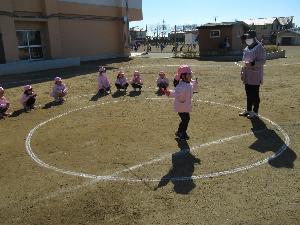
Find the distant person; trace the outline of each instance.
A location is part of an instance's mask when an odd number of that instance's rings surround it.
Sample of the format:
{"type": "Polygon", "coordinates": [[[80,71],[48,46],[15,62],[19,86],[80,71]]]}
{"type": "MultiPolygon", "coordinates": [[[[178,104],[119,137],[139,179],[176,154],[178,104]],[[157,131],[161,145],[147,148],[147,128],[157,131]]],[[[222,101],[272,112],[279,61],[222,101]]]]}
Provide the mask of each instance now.
{"type": "Polygon", "coordinates": [[[182,52],[184,47],[184,46],[183,44],[180,48],[180,52],[182,52]]]}
{"type": "Polygon", "coordinates": [[[4,95],[5,91],[3,87],[0,87],[0,118],[4,116],[10,116],[11,114],[12,113],[7,113],[8,110],[10,106],[10,104],[7,100],[4,95]]]}
{"type": "Polygon", "coordinates": [[[139,71],[134,71],[133,77],[132,78],[130,82],[130,83],[134,90],[135,92],[138,88],[139,91],[141,91],[143,85],[143,81],[142,79],[139,71]]]}
{"type": "Polygon", "coordinates": [[[228,35],[225,39],[225,41],[224,46],[227,51],[230,49],[231,46],[230,43],[228,35]]]}
{"type": "Polygon", "coordinates": [[[241,79],[245,85],[245,89],[247,98],[247,109],[239,114],[240,116],[244,116],[248,118],[253,118],[258,116],[259,105],[260,103],[260,98],[259,93],[260,85],[263,84],[263,67],[266,61],[266,52],[264,48],[261,43],[257,40],[256,36],[256,32],[254,30],[250,30],[241,37],[242,41],[246,43],[247,47],[244,50],[243,55],[243,59],[244,65],[241,71],[241,79]]]}
{"type": "Polygon", "coordinates": [[[26,112],[31,111],[31,110],[36,108],[35,105],[37,94],[35,94],[31,85],[26,85],[23,87],[24,91],[22,97],[21,95],[20,103],[23,105],[24,109],[26,112]]]}
{"type": "Polygon", "coordinates": [[[164,44],[162,42],[160,45],[161,54],[163,52],[164,48],[164,44]]]}
{"type": "Polygon", "coordinates": [[[160,71],[158,75],[158,77],[156,81],[158,89],[158,92],[163,93],[165,93],[166,92],[169,85],[169,80],[166,76],[166,75],[164,71],[160,71]]]}
{"type": "Polygon", "coordinates": [[[174,91],[166,91],[166,95],[169,97],[173,97],[175,98],[174,103],[174,109],[178,114],[181,119],[177,132],[175,134],[176,138],[180,139],[181,140],[187,140],[190,138],[187,133],[187,130],[190,119],[190,113],[192,110],[192,105],[193,87],[191,83],[192,77],[192,72],[191,68],[187,65],[181,65],[177,70],[177,74],[181,75],[180,76],[180,80],[174,91]]]}
{"type": "Polygon", "coordinates": [[[101,95],[105,94],[106,95],[111,93],[111,87],[110,82],[107,76],[106,70],[107,69],[102,66],[101,66],[98,71],[99,72],[98,79],[98,94],[101,95]]]}
{"type": "Polygon", "coordinates": [[[61,78],[59,77],[55,77],[54,82],[55,80],[54,86],[53,86],[51,95],[54,99],[54,101],[58,103],[66,101],[65,100],[64,98],[67,94],[67,89],[65,84],[63,83],[61,78]]]}
{"type": "Polygon", "coordinates": [[[122,90],[126,92],[128,86],[129,86],[126,76],[125,78],[125,73],[123,71],[119,71],[117,77],[116,82],[115,80],[115,85],[118,91],[122,90]]]}
{"type": "Polygon", "coordinates": [[[134,45],[134,51],[137,52],[138,50],[138,46],[136,42],[134,45]]]}
{"type": "Polygon", "coordinates": [[[147,46],[147,52],[151,52],[151,45],[150,42],[147,46]]]}

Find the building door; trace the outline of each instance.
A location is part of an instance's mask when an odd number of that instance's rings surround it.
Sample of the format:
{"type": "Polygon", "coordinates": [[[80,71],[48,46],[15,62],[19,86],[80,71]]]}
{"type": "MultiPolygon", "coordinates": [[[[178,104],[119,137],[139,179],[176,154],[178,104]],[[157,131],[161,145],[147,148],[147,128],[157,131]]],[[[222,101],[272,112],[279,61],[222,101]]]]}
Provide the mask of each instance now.
{"type": "Polygon", "coordinates": [[[292,43],[292,38],[290,37],[282,37],[281,44],[282,45],[291,45],[292,43]]]}
{"type": "Polygon", "coordinates": [[[0,32],[0,64],[5,64],[6,63],[4,49],[2,37],[2,35],[0,32]]]}

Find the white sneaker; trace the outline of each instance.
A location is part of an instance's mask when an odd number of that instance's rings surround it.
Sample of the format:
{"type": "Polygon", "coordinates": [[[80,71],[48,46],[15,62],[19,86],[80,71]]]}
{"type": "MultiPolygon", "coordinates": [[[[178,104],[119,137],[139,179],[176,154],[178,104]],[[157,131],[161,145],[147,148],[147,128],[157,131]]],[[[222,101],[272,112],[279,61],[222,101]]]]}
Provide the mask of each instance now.
{"type": "Polygon", "coordinates": [[[246,117],[252,112],[248,111],[244,110],[246,111],[239,113],[239,116],[243,116],[246,117]]]}
{"type": "Polygon", "coordinates": [[[254,112],[251,111],[247,116],[248,119],[249,117],[249,119],[258,117],[258,115],[254,112]]]}

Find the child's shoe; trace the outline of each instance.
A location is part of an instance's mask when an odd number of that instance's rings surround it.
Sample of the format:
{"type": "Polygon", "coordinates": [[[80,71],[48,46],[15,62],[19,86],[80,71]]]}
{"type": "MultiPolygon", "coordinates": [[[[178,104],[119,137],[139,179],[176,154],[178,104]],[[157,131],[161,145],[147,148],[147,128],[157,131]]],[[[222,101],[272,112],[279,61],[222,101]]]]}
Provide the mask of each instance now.
{"type": "Polygon", "coordinates": [[[258,117],[257,113],[256,113],[252,111],[247,115],[248,120],[249,119],[258,117]]]}
{"type": "Polygon", "coordinates": [[[239,116],[242,116],[247,117],[250,113],[250,111],[246,111],[246,110],[243,112],[239,113],[239,116]]]}

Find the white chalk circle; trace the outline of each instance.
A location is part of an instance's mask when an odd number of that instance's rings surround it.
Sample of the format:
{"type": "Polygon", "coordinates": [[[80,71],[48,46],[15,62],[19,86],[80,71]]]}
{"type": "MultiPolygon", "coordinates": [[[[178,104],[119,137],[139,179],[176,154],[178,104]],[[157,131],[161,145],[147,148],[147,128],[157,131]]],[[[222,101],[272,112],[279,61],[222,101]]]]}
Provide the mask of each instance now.
{"type": "MultiPolygon", "coordinates": [[[[123,170],[118,171],[110,175],[104,176],[93,174],[86,173],[67,170],[53,166],[41,160],[34,152],[31,146],[31,140],[35,132],[40,128],[48,123],[57,119],[68,115],[71,113],[87,109],[101,105],[109,104],[119,102],[117,101],[109,101],[100,103],[75,109],[66,112],[55,117],[49,119],[39,124],[29,131],[25,143],[26,150],[30,157],[39,165],[48,169],[65,174],[75,176],[99,180],[100,181],[119,181],[138,182],[142,181],[155,182],[159,182],[162,178],[143,178],[139,179],[127,178],[120,176],[120,174],[135,170],[139,168],[159,162],[171,156],[172,153],[159,158],[154,159],[150,161],[144,162],[123,170]]],[[[230,174],[247,170],[264,164],[271,160],[272,160],[281,155],[287,148],[290,143],[290,139],[288,135],[279,125],[267,118],[260,115],[260,118],[266,121],[275,127],[284,137],[284,143],[273,155],[269,157],[251,164],[235,168],[231,168],[227,170],[221,171],[205,174],[189,176],[190,177],[175,177],[171,180],[188,180],[193,179],[210,178],[230,174]]],[[[199,145],[190,147],[191,152],[201,148],[220,144],[244,137],[249,136],[255,134],[252,132],[245,133],[224,138],[199,145]]],[[[224,107],[242,110],[240,107],[210,101],[196,100],[196,102],[201,102],[209,104],[218,105],[224,107]]],[[[168,100],[170,99],[164,98],[145,98],[148,100],[168,100]]]]}

